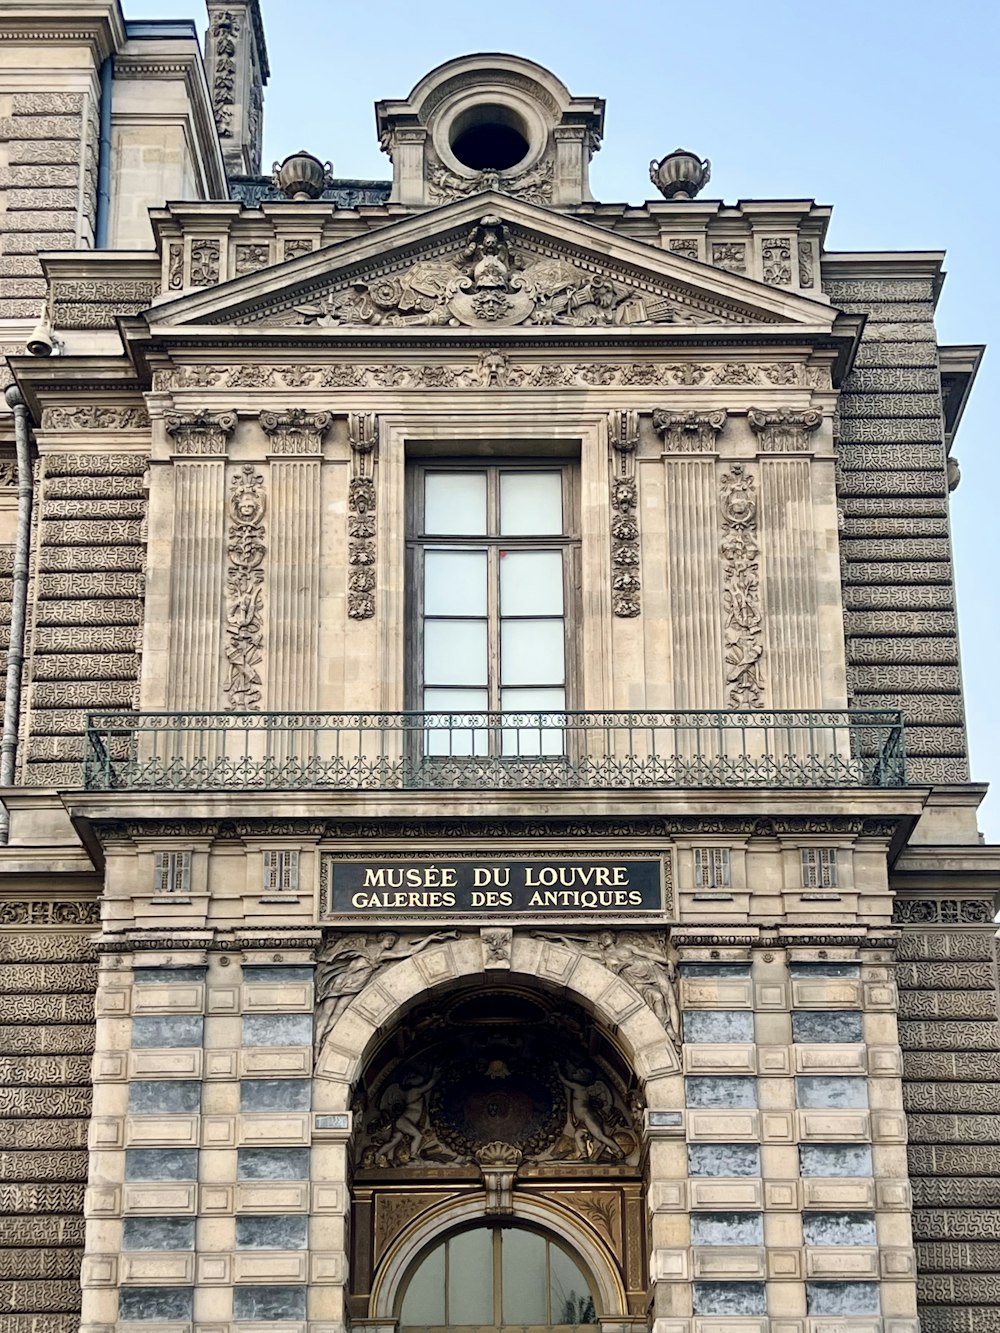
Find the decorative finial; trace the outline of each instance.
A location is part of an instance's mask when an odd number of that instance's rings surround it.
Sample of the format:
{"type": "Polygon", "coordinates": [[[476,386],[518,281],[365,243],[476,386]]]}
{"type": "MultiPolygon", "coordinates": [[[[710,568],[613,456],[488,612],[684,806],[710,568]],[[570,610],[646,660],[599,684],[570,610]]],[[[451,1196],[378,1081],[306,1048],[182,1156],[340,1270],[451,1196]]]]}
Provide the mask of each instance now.
{"type": "Polygon", "coordinates": [[[302,150],[287,157],[281,162],[274,162],[272,183],[284,192],[289,199],[299,201],[319,198],[332,177],[333,167],[330,162],[324,163],[308,152],[302,150]]]}
{"type": "Polygon", "coordinates": [[[711,173],[711,164],[707,158],[703,160],[687,150],[677,149],[658,162],[653,158],[649,171],[651,181],[666,199],[681,197],[691,199],[708,183],[711,173]]]}

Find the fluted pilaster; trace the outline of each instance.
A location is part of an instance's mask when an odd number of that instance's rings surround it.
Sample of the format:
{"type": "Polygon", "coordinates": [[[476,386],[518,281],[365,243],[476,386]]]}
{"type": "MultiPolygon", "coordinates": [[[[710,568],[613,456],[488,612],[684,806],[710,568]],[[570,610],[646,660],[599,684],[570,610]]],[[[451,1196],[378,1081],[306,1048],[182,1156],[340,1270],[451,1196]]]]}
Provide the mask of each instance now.
{"type": "Polygon", "coordinates": [[[809,459],[775,458],[762,458],[759,470],[760,496],[760,533],[763,567],[763,587],[764,627],[771,705],[776,708],[815,708],[823,705],[818,627],[817,576],[809,459]]]}
{"type": "Polygon", "coordinates": [[[672,457],[665,459],[667,564],[674,678],[673,703],[676,708],[718,708],[723,706],[723,653],[721,619],[722,594],[718,547],[719,531],[715,457],[672,457]]]}
{"type": "Polygon", "coordinates": [[[167,707],[174,709],[220,708],[220,674],[225,617],[223,601],[226,515],[225,459],[177,460],[174,466],[174,534],[170,604],[170,661],[167,707]]]}
{"type": "Polygon", "coordinates": [[[320,458],[273,459],[270,465],[270,531],[266,599],[268,622],[266,653],[267,708],[273,710],[306,710],[318,707],[320,552],[320,458]]]}

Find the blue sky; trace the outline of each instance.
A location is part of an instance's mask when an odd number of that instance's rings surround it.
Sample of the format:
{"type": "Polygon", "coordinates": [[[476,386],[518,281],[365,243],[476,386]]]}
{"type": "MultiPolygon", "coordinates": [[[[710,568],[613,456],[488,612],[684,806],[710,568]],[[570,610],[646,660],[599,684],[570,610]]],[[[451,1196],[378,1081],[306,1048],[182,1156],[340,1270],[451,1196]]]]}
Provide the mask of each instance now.
{"type": "MultiPolygon", "coordinates": [[[[974,779],[997,784],[980,817],[989,841],[1000,841],[1000,716],[996,683],[1000,668],[1000,449],[987,423],[1000,421],[1000,190],[998,172],[1000,133],[1000,4],[986,0],[844,0],[822,5],[773,0],[671,3],[667,0],[512,0],[492,5],[472,0],[387,0],[366,4],[316,0],[262,0],[272,73],[265,104],[265,163],[303,147],[332,163],[340,176],[387,178],[389,163],[377,148],[372,104],[380,97],[403,97],[423,74],[445,59],[471,51],[514,51],[551,68],[578,95],[601,95],[608,101],[604,145],[591,167],[594,195],[605,201],[640,202],[650,196],[648,161],[682,145],[712,159],[713,177],[705,195],[715,198],[812,198],[835,206],[827,247],[838,250],[947,249],[947,277],[937,313],[941,343],[991,343],[954,450],[964,475],[952,505],[961,635],[974,779]]],[[[191,17],[204,28],[202,0],[122,0],[127,17],[191,17]]]]}

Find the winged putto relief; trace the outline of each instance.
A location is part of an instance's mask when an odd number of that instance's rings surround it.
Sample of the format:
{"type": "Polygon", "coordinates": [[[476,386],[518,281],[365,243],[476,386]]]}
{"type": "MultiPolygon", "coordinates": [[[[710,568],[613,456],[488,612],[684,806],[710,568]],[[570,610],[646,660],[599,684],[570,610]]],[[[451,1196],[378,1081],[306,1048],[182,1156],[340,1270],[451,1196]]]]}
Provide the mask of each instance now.
{"type": "Polygon", "coordinates": [[[374,326],[500,327],[522,325],[606,326],[681,322],[703,324],[723,323],[722,317],[657,294],[642,292],[612,277],[584,270],[565,259],[518,252],[509,227],[495,214],[482,216],[455,260],[437,258],[420,260],[399,274],[358,281],[315,302],[296,306],[276,318],[281,324],[323,327],[374,326]]]}

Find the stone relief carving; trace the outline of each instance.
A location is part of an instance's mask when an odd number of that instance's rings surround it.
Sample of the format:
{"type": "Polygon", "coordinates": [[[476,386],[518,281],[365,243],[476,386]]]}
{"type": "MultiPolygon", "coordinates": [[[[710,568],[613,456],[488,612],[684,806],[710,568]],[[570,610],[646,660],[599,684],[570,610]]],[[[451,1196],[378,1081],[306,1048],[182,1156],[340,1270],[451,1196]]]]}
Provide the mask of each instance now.
{"type": "Polygon", "coordinates": [[[595,935],[566,935],[543,932],[531,932],[535,937],[550,940],[594,957],[611,971],[620,976],[639,993],[678,1046],[682,1039],[676,968],[665,934],[653,932],[624,931],[616,932],[604,931],[595,935]]]}
{"type": "Polygon", "coordinates": [[[735,273],[742,274],[746,273],[746,244],[742,242],[714,242],[712,246],[712,262],[716,267],[735,273]]]}
{"type": "Polygon", "coordinates": [[[761,311],[753,312],[723,298],[692,294],[663,280],[657,289],[627,271],[597,266],[584,255],[525,237],[495,214],[485,214],[456,253],[440,246],[402,268],[356,277],[350,284],[283,309],[259,309],[240,318],[239,322],[326,327],[359,326],[404,327],[408,326],[499,327],[522,325],[596,326],[675,323],[693,324],[774,323],[775,319],[761,311]]]}
{"type": "Polygon", "coordinates": [[[235,276],[240,276],[257,271],[267,266],[270,261],[270,246],[266,243],[243,243],[235,245],[235,276]]]}
{"type": "Polygon", "coordinates": [[[231,11],[221,11],[214,16],[209,32],[209,37],[214,42],[215,64],[213,75],[212,97],[215,119],[220,138],[232,137],[235,96],[236,61],[236,38],[240,32],[239,19],[231,11]]]}
{"type": "Polygon", "coordinates": [[[435,944],[457,938],[458,931],[453,930],[421,935],[386,932],[375,935],[361,933],[337,936],[328,941],[319,953],[315,985],[316,1017],[315,1034],[316,1050],[318,1055],[328,1034],[341,1014],[378,973],[391,964],[408,958],[435,944]]]}
{"type": "Polygon", "coordinates": [[[723,533],[720,548],[723,570],[723,607],[725,623],[725,671],[727,704],[736,709],[760,708],[764,705],[762,668],[763,634],[759,586],[759,549],[757,537],[757,499],[753,475],[741,464],[735,464],[721,476],[720,503],[723,533]]]}
{"type": "Polygon", "coordinates": [[[87,431],[92,430],[142,430],[150,427],[150,419],[144,406],[130,407],[118,407],[87,405],[76,407],[56,406],[45,408],[42,415],[42,429],[49,430],[87,431]]]}
{"type": "Polygon", "coordinates": [[[669,249],[671,252],[696,261],[699,257],[698,241],[694,238],[671,238],[669,242],[669,249]]]}
{"type": "Polygon", "coordinates": [[[912,899],[897,897],[894,902],[892,919],[895,923],[912,925],[927,924],[989,924],[993,921],[994,909],[991,899],[912,899]]]}
{"type": "Polygon", "coordinates": [[[215,285],[219,282],[221,242],[217,239],[193,240],[191,247],[190,281],[192,286],[198,287],[215,285]]]}
{"type": "Polygon", "coordinates": [[[530,1002],[519,1023],[485,1022],[477,1015],[467,1022],[453,1016],[422,1019],[401,1043],[402,1058],[394,1059],[357,1106],[359,1129],[356,1150],[359,1167],[384,1169],[479,1164],[494,1210],[506,1207],[519,1166],[569,1161],[635,1165],[640,1141],[634,1114],[615,1075],[599,1056],[587,1052],[582,1024],[571,1014],[546,1014],[530,1002]]]}
{"type": "Polygon", "coordinates": [[[315,248],[312,240],[308,238],[292,238],[284,241],[283,246],[283,257],[285,261],[300,257],[311,252],[315,248]]]}
{"type": "Polygon", "coordinates": [[[352,413],[347,416],[352,459],[352,476],[349,484],[348,507],[349,511],[348,524],[348,614],[353,620],[371,619],[375,614],[377,509],[377,495],[374,475],[378,438],[377,416],[373,413],[352,413]]]}
{"type": "Polygon", "coordinates": [[[749,408],[747,416],[751,428],[758,437],[761,450],[765,452],[784,453],[805,452],[809,447],[809,436],[817,430],[823,421],[822,412],[815,410],[800,412],[782,410],[770,413],[756,408],[749,408]]]}
{"type": "Polygon", "coordinates": [[[639,532],[637,516],[638,500],[635,460],[639,439],[638,411],[616,411],[609,413],[609,436],[611,447],[611,525],[612,605],[615,616],[626,618],[638,616],[641,610],[640,593],[641,589],[639,532]]]}
{"type": "Polygon", "coordinates": [[[811,288],[814,284],[814,267],[813,248],[810,242],[799,241],[798,245],[799,285],[803,288],[811,288]]]}
{"type": "Polygon", "coordinates": [[[301,456],[321,454],[324,436],[332,422],[332,415],[327,412],[311,413],[303,409],[292,409],[286,412],[261,411],[259,418],[261,427],[269,439],[269,448],[272,454],[301,456]]]}
{"type": "Polygon", "coordinates": [[[176,452],[182,455],[223,456],[227,453],[228,441],[237,425],[237,416],[235,412],[210,413],[201,411],[187,416],[172,414],[165,417],[165,427],[168,435],[173,439],[176,452]]]}
{"type": "Polygon", "coordinates": [[[787,363],[761,364],[731,363],[730,370],[693,363],[630,362],[618,365],[606,363],[518,362],[496,350],[483,354],[478,361],[428,365],[389,362],[381,364],[291,365],[184,366],[154,372],[155,391],[195,388],[296,388],[339,389],[372,388],[475,389],[491,387],[518,389],[620,387],[695,387],[710,383],[748,385],[766,383],[819,388],[828,382],[823,368],[787,363]]]}
{"type": "Polygon", "coordinates": [[[262,697],[262,683],[258,668],[263,656],[263,564],[266,552],[264,537],[265,498],[263,476],[250,465],[245,465],[232,477],[228,508],[230,519],[228,552],[229,560],[226,577],[226,647],[227,672],[223,689],[231,710],[259,710],[262,697]]]}
{"type": "Polygon", "coordinates": [[[458,175],[440,163],[431,168],[428,178],[428,192],[432,201],[441,203],[485,192],[500,192],[536,205],[551,203],[553,186],[553,165],[550,160],[513,177],[495,170],[483,170],[470,178],[458,175]]]}
{"type": "Polygon", "coordinates": [[[98,903],[66,901],[5,901],[0,904],[0,926],[43,926],[93,925],[101,920],[98,903]]]}
{"type": "Polygon", "coordinates": [[[168,272],[167,285],[169,290],[180,290],[183,286],[183,244],[178,242],[170,244],[168,248],[168,272]]]}
{"type": "Polygon", "coordinates": [[[718,436],[725,424],[727,414],[724,408],[711,413],[673,413],[667,409],[657,408],[652,412],[652,423],[655,431],[661,438],[665,450],[669,452],[714,452],[717,448],[718,436]]]}
{"type": "Polygon", "coordinates": [[[767,285],[786,286],[792,284],[792,239],[786,235],[775,237],[762,237],[761,254],[763,269],[763,280],[767,285]]]}

